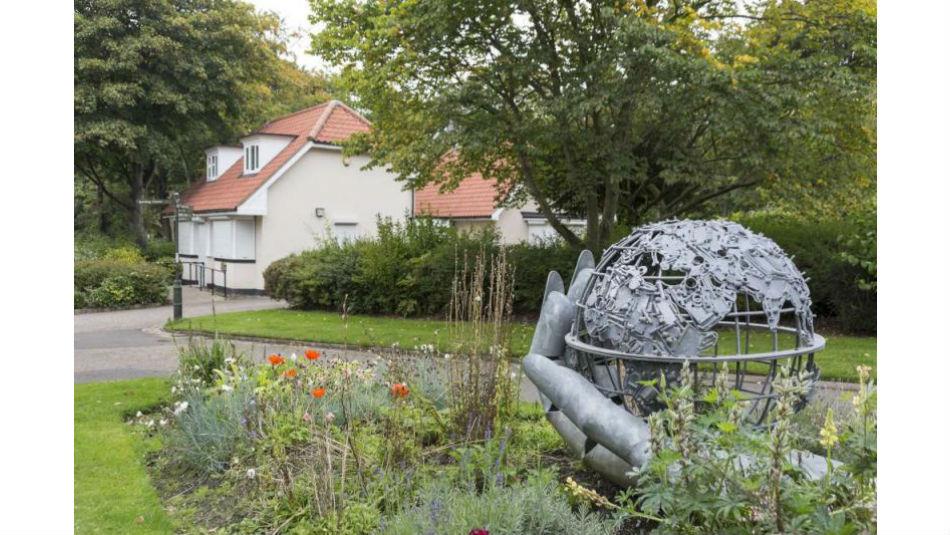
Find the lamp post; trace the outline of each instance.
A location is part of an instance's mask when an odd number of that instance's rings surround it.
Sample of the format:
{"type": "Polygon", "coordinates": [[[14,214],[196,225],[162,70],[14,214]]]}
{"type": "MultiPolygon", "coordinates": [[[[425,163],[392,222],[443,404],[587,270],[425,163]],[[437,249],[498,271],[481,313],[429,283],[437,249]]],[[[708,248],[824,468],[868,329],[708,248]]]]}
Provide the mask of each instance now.
{"type": "Polygon", "coordinates": [[[174,224],[172,227],[172,235],[175,252],[175,261],[176,265],[175,274],[173,285],[173,320],[180,320],[182,317],[182,294],[181,271],[179,265],[179,219],[181,215],[191,213],[190,208],[181,204],[180,195],[178,192],[170,192],[168,200],[140,200],[139,203],[145,205],[165,205],[170,204],[174,206],[174,224]]]}

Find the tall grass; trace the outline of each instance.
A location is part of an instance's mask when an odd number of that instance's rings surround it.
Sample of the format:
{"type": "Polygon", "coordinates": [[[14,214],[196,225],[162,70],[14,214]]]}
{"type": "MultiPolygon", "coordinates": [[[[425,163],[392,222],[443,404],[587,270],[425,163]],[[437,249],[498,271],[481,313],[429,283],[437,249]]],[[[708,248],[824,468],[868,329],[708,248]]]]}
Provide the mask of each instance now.
{"type": "Polygon", "coordinates": [[[514,274],[503,251],[489,259],[484,251],[477,254],[470,264],[467,256],[463,257],[461,270],[457,269],[453,284],[449,320],[449,326],[453,339],[454,354],[450,366],[450,397],[453,409],[455,433],[465,441],[488,439],[495,433],[496,418],[509,413],[517,400],[508,357],[511,350],[511,320],[514,274]]]}

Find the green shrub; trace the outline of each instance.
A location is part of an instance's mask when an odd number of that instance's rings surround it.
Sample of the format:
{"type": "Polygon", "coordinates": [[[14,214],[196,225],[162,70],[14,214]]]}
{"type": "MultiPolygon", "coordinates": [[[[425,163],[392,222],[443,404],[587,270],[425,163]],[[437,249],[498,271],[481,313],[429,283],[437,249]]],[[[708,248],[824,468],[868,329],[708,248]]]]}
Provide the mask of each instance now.
{"type": "Polygon", "coordinates": [[[838,417],[829,409],[818,436],[804,437],[802,431],[815,431],[815,425],[799,426],[793,418],[795,406],[806,389],[800,377],[789,376],[785,367],[774,384],[777,397],[766,428],[751,425],[742,415],[746,409],[737,391],[729,391],[725,382],[718,383],[714,389],[696,394],[687,372],[677,388],[660,386],[666,410],[649,415],[651,449],[655,456],[638,474],[636,502],[644,513],[663,517],[654,533],[661,534],[701,533],[874,533],[876,526],[876,394],[869,367],[859,367],[860,384],[851,404],[856,409],[838,417]],[[793,450],[817,446],[816,453],[825,457],[826,473],[810,476],[801,467],[789,462],[797,457],[793,450]],[[828,459],[845,461],[836,465],[828,459]]]}
{"type": "Polygon", "coordinates": [[[151,262],[154,262],[163,259],[174,258],[176,250],[174,241],[162,239],[156,239],[148,242],[143,252],[145,259],[151,262]]]}
{"type": "Polygon", "coordinates": [[[171,280],[171,273],[164,267],[144,262],[136,263],[128,263],[131,257],[120,254],[111,259],[77,261],[74,267],[74,306],[81,307],[108,308],[119,308],[142,304],[161,304],[167,300],[167,286],[171,280]]]}
{"type": "Polygon", "coordinates": [[[423,491],[420,503],[384,521],[379,533],[394,535],[415,535],[419,534],[452,535],[469,533],[472,529],[484,529],[493,534],[545,535],[576,534],[602,535],[614,533],[620,524],[620,517],[604,518],[583,508],[575,513],[565,496],[559,492],[553,472],[532,472],[524,482],[509,486],[491,485],[482,492],[450,487],[438,480],[423,491]]]}
{"type": "Polygon", "coordinates": [[[145,262],[145,258],[137,247],[129,245],[117,247],[108,249],[101,255],[100,259],[114,261],[120,263],[131,265],[145,262]]]}
{"type": "MultiPolygon", "coordinates": [[[[398,314],[404,316],[431,316],[444,314],[450,299],[453,279],[466,260],[471,263],[480,250],[492,257],[498,250],[497,237],[490,233],[461,233],[426,219],[417,219],[403,223],[385,220],[378,222],[378,238],[362,239],[342,244],[328,242],[318,249],[289,256],[272,263],[265,271],[265,291],[273,297],[287,300],[295,308],[342,310],[344,303],[350,313],[398,314]]],[[[513,246],[510,253],[528,264],[524,278],[516,274],[514,307],[517,312],[536,313],[548,271],[555,268],[570,274],[577,254],[553,241],[540,246],[524,245],[513,246]]]]}
{"type": "Polygon", "coordinates": [[[202,474],[208,474],[221,471],[227,467],[232,457],[249,439],[247,421],[247,416],[251,411],[250,407],[254,399],[252,385],[245,383],[230,391],[225,391],[215,394],[208,394],[196,389],[187,390],[183,400],[177,403],[175,409],[176,423],[169,436],[169,449],[175,453],[175,459],[187,468],[202,474]]]}

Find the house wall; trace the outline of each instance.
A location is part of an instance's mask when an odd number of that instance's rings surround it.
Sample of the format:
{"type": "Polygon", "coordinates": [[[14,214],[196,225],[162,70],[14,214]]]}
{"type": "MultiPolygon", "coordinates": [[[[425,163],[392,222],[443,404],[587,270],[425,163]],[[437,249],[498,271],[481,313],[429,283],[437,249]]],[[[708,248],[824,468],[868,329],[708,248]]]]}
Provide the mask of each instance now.
{"type": "Polygon", "coordinates": [[[452,221],[452,226],[457,229],[461,233],[476,233],[482,231],[487,228],[492,228],[495,224],[495,222],[489,219],[470,220],[466,219],[456,219],[452,221]]]}
{"type": "Polygon", "coordinates": [[[318,147],[310,150],[269,187],[267,194],[267,214],[259,218],[256,235],[256,288],[263,289],[263,271],[274,261],[291,254],[315,247],[323,240],[336,238],[335,231],[351,233],[356,236],[375,236],[377,216],[403,219],[411,210],[411,192],[402,190],[402,184],[395,181],[393,175],[380,168],[360,170],[369,161],[366,156],[351,157],[349,163],[345,165],[340,151],[318,147]],[[323,208],[325,216],[317,218],[315,208],[323,208]]]}
{"type": "Polygon", "coordinates": [[[497,226],[500,236],[500,240],[502,244],[507,245],[516,244],[525,241],[528,237],[527,226],[521,213],[521,209],[508,208],[504,208],[498,217],[497,222],[497,226]]]}

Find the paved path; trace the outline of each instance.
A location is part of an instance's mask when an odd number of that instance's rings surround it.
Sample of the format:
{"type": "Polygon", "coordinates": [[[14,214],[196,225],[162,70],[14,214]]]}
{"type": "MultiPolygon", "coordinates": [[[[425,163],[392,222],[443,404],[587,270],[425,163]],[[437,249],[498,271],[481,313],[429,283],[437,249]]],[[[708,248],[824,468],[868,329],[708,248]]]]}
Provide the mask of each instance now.
{"type": "MultiPolygon", "coordinates": [[[[175,370],[177,358],[176,344],[186,343],[186,338],[165,333],[160,329],[172,316],[172,307],[166,306],[121,311],[78,314],[74,316],[74,382],[84,382],[167,375],[175,370]]],[[[219,296],[212,298],[210,292],[203,292],[191,287],[184,287],[183,292],[183,313],[186,318],[212,313],[212,299],[216,313],[284,307],[285,303],[264,297],[252,296],[235,297],[226,300],[219,296]]]]}

